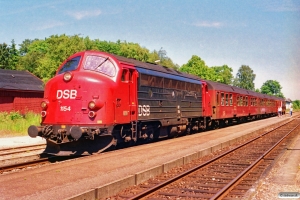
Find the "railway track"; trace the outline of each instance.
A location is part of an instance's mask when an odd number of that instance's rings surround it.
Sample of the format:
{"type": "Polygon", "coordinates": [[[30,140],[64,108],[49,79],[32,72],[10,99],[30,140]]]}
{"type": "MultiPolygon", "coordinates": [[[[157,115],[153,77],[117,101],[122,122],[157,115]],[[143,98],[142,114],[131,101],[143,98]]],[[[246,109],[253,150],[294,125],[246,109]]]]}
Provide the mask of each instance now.
{"type": "Polygon", "coordinates": [[[30,168],[36,166],[40,166],[51,163],[71,159],[77,158],[79,156],[67,156],[69,157],[60,156],[60,157],[48,155],[43,153],[44,150],[46,145],[29,145],[31,146],[27,146],[12,148],[1,149],[0,152],[0,174],[2,174],[16,171],[21,170],[26,168],[30,168]]]}
{"type": "Polygon", "coordinates": [[[31,151],[41,150],[45,149],[46,145],[42,144],[44,145],[32,145],[19,147],[11,148],[0,149],[0,157],[2,156],[6,156],[10,155],[23,153],[31,151]]]}
{"type": "Polygon", "coordinates": [[[47,157],[41,158],[37,158],[39,159],[27,161],[14,164],[4,165],[5,166],[0,166],[0,174],[8,173],[24,169],[33,167],[40,166],[52,163],[64,161],[77,158],[82,156],[56,156],[44,155],[47,157]]]}
{"type": "Polygon", "coordinates": [[[45,145],[28,145],[30,146],[25,146],[12,148],[0,149],[0,166],[15,164],[22,162],[34,160],[38,159],[43,155],[42,152],[44,151],[45,147],[45,145]]]}
{"type": "Polygon", "coordinates": [[[279,154],[289,147],[287,147],[294,135],[300,132],[300,119],[298,118],[291,121],[245,143],[218,156],[182,173],[175,175],[171,178],[166,178],[162,176],[153,180],[150,180],[133,188],[126,190],[109,199],[198,199],[239,199],[243,197],[248,190],[252,187],[262,174],[273,162],[279,154]]]}

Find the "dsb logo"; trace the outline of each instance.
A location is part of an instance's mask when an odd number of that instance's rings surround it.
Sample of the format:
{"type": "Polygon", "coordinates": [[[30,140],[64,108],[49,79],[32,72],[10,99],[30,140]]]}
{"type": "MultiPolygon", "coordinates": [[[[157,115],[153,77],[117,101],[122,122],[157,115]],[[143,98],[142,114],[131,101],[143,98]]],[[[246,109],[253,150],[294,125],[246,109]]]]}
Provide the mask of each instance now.
{"type": "Polygon", "coordinates": [[[139,105],[138,108],[138,116],[150,116],[150,106],[148,105],[139,105]]]}
{"type": "Polygon", "coordinates": [[[62,99],[60,98],[67,99],[75,99],[77,95],[77,90],[57,90],[57,99],[62,99]]]}

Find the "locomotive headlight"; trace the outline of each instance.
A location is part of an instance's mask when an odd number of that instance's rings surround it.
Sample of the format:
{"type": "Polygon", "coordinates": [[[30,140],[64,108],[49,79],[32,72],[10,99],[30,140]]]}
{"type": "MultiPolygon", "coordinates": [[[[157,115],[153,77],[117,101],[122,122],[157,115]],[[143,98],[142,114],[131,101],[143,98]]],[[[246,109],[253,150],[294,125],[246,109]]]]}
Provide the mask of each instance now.
{"type": "Polygon", "coordinates": [[[66,72],[63,77],[64,81],[66,81],[67,82],[71,80],[73,76],[71,72],[66,72]]]}
{"type": "Polygon", "coordinates": [[[48,105],[48,101],[45,100],[41,102],[41,107],[43,110],[47,109],[48,105]]]}
{"type": "Polygon", "coordinates": [[[91,109],[95,109],[96,107],[96,103],[94,101],[90,101],[88,105],[89,108],[91,109]]]}
{"type": "Polygon", "coordinates": [[[88,103],[88,108],[91,110],[99,109],[103,107],[104,105],[104,103],[100,100],[93,100],[88,103]]]}

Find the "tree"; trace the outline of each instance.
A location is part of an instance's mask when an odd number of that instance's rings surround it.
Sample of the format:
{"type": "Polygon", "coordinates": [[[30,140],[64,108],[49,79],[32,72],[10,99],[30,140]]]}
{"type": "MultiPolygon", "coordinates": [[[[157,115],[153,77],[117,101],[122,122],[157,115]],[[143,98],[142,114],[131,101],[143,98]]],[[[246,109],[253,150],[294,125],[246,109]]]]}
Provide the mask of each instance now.
{"type": "Polygon", "coordinates": [[[164,50],[161,46],[161,48],[158,52],[159,58],[160,56],[160,61],[162,61],[167,58],[166,54],[167,54],[166,50],[164,50]]]}
{"type": "Polygon", "coordinates": [[[38,41],[38,39],[30,40],[31,39],[26,39],[21,43],[23,44],[19,44],[19,52],[20,56],[23,56],[27,54],[29,50],[28,51],[28,47],[35,41],[38,41]]]}
{"type": "Polygon", "coordinates": [[[292,102],[293,108],[296,109],[300,109],[300,100],[296,100],[292,102]]]}
{"type": "Polygon", "coordinates": [[[19,57],[20,57],[19,54],[18,50],[16,49],[16,45],[13,39],[11,43],[11,46],[9,48],[9,62],[8,69],[10,69],[15,70],[18,63],[19,57]]]}
{"type": "Polygon", "coordinates": [[[149,50],[140,46],[139,44],[135,43],[127,43],[126,41],[122,43],[120,43],[120,55],[129,58],[133,58],[140,61],[146,62],[148,59],[149,50]]]}
{"type": "Polygon", "coordinates": [[[9,65],[9,56],[10,52],[8,51],[10,51],[9,46],[5,43],[1,44],[0,45],[0,68],[3,69],[7,69],[9,65]]]}
{"type": "Polygon", "coordinates": [[[81,51],[85,49],[84,40],[77,35],[70,37],[63,34],[59,36],[57,35],[53,35],[48,38],[45,38],[45,40],[35,40],[33,41],[29,40],[25,40],[21,46],[21,51],[20,52],[23,56],[21,57],[19,62],[18,69],[23,70],[27,70],[34,74],[45,81],[45,82],[54,76],[57,69],[64,60],[76,52],[81,51]]]}
{"type": "Polygon", "coordinates": [[[271,95],[280,97],[284,97],[284,96],[281,91],[282,88],[278,81],[274,80],[266,80],[268,81],[264,82],[261,88],[261,93],[271,95]]]}
{"type": "MultiPolygon", "coordinates": [[[[160,59],[157,51],[152,52],[136,43],[126,42],[127,41],[122,42],[119,40],[116,42],[110,42],[97,40],[92,40],[88,37],[83,38],[79,35],[69,36],[64,34],[60,35],[52,35],[48,38],[41,40],[37,39],[33,40],[26,39],[20,46],[19,54],[20,58],[17,63],[17,70],[27,70],[34,74],[45,82],[54,76],[57,69],[65,59],[66,59],[71,55],[77,52],[85,50],[97,50],[106,52],[146,62],[153,62],[160,59]]],[[[172,68],[177,69],[178,65],[174,64],[171,59],[166,56],[166,51],[164,51],[163,60],[160,64],[172,68]]],[[[4,55],[9,49],[7,45],[2,47],[4,55]]],[[[8,56],[4,56],[4,58],[8,58],[8,56]]],[[[0,47],[0,54],[1,52],[1,45],[0,47]]],[[[0,65],[1,63],[1,56],[0,58],[0,65]]]]}
{"type": "Polygon", "coordinates": [[[233,75],[232,74],[233,71],[232,68],[231,68],[226,65],[222,65],[224,66],[214,66],[210,68],[214,71],[214,74],[212,82],[213,81],[214,81],[222,83],[229,85],[232,84],[233,75]]]}
{"type": "Polygon", "coordinates": [[[253,71],[250,67],[246,65],[242,65],[239,69],[237,75],[236,73],[236,78],[234,79],[233,84],[235,86],[249,90],[255,90],[255,86],[254,81],[256,76],[253,72],[253,71]]]}
{"type": "Polygon", "coordinates": [[[182,65],[179,69],[180,71],[198,76],[201,78],[209,80],[213,80],[213,76],[214,74],[212,69],[207,66],[203,60],[199,57],[195,55],[194,54],[190,60],[189,60],[187,64],[182,65]]]}

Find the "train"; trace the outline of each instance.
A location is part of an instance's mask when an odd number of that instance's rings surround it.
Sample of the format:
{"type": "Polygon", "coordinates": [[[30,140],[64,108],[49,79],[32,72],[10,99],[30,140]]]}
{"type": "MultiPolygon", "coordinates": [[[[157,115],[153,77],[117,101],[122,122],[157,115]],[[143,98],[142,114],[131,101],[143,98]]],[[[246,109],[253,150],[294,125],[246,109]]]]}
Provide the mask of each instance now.
{"type": "Polygon", "coordinates": [[[65,60],[58,69],[55,76],[46,83],[44,91],[44,97],[41,103],[41,122],[40,126],[31,125],[28,129],[29,137],[35,137],[39,136],[46,139],[47,143],[44,153],[59,155],[89,155],[102,152],[107,149],[118,146],[149,142],[163,138],[169,138],[196,133],[205,130],[213,129],[237,123],[274,116],[278,115],[278,106],[285,110],[285,102],[283,98],[263,94],[220,83],[202,79],[197,76],[181,72],[158,64],[143,62],[137,60],[103,52],[90,50],[76,53],[65,60]]]}

